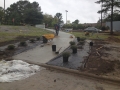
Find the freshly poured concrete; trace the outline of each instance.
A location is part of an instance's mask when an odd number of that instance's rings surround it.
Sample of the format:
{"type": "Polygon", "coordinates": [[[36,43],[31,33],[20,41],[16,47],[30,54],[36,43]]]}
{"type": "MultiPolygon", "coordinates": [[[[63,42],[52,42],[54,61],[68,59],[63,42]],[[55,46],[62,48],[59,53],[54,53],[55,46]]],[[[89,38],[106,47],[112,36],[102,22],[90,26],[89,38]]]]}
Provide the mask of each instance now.
{"type": "MultiPolygon", "coordinates": [[[[71,34],[63,32],[60,31],[58,36],[53,39],[54,40],[48,43],[50,44],[45,44],[44,47],[41,47],[41,45],[38,46],[33,49],[27,51],[16,55],[12,57],[14,58],[12,59],[19,60],[26,60],[32,62],[45,63],[57,56],[57,54],[54,54],[56,53],[52,51],[52,45],[56,45],[56,51],[61,47],[62,47],[60,51],[60,53],[66,49],[69,45],[69,42],[73,40],[75,38],[70,38],[70,36],[71,34]]],[[[53,31],[55,30],[47,29],[53,31]]]]}

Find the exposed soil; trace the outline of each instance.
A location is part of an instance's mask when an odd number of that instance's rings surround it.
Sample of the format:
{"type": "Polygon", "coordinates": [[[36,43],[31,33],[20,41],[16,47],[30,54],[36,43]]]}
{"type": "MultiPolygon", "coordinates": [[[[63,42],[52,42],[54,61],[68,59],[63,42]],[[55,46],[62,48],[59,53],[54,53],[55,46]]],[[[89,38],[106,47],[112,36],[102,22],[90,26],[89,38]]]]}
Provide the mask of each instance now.
{"type": "Polygon", "coordinates": [[[112,37],[108,37],[108,41],[113,42],[115,42],[120,43],[120,39],[116,38],[111,36],[112,37]]]}
{"type": "Polygon", "coordinates": [[[14,50],[7,50],[7,49],[3,51],[0,51],[0,60],[4,59],[7,60],[11,60],[12,59],[11,56],[13,56],[16,49],[14,50]]]}
{"type": "Polygon", "coordinates": [[[92,48],[90,53],[88,57],[87,56],[85,61],[87,61],[86,65],[85,67],[87,68],[82,69],[83,71],[91,73],[98,75],[107,76],[108,78],[108,76],[112,78],[120,78],[119,76],[120,74],[120,42],[119,44],[120,40],[120,39],[112,37],[109,37],[108,40],[104,41],[98,40],[94,40],[94,46],[92,48]]]}

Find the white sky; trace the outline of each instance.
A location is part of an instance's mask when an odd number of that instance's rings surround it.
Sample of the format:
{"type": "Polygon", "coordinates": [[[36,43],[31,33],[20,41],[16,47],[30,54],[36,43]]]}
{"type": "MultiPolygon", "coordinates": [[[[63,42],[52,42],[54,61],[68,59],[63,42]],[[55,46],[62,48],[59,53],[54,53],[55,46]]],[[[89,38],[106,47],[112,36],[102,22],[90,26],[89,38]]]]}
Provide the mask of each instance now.
{"type": "MultiPolygon", "coordinates": [[[[58,12],[62,13],[63,19],[66,24],[66,14],[65,10],[68,10],[67,15],[67,20],[71,20],[69,21],[72,22],[77,19],[81,22],[79,23],[96,23],[100,17],[100,14],[97,13],[98,10],[100,10],[100,5],[95,3],[95,2],[99,0],[28,0],[31,2],[35,1],[39,3],[39,6],[41,6],[41,9],[43,13],[45,13],[49,14],[53,16],[58,12]]],[[[12,4],[17,2],[18,1],[20,0],[6,0],[6,8],[10,6],[12,4]]],[[[0,6],[4,7],[4,0],[0,0],[0,6]]]]}

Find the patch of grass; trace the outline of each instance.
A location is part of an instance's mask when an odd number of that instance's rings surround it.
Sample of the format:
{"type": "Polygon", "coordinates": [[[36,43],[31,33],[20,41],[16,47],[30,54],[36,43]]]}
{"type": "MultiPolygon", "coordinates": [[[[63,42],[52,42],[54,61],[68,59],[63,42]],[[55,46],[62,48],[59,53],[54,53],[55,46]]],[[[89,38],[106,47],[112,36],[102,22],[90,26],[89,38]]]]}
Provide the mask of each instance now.
{"type": "Polygon", "coordinates": [[[32,26],[4,26],[2,27],[1,25],[1,27],[0,30],[1,28],[0,33],[0,42],[8,41],[13,40],[15,40],[15,38],[20,36],[25,37],[30,37],[28,36],[34,37],[32,36],[39,37],[45,34],[50,33],[51,33],[51,32],[44,29],[37,28],[32,26]],[[8,30],[9,31],[4,31],[4,28],[8,30]]]}
{"type": "Polygon", "coordinates": [[[11,29],[19,30],[18,29],[20,28],[17,26],[12,26],[11,29]]]}
{"type": "Polygon", "coordinates": [[[119,39],[120,39],[120,36],[114,36],[119,39]]]}
{"type": "MultiPolygon", "coordinates": [[[[89,36],[85,36],[85,32],[73,32],[70,34],[72,34],[76,37],[84,38],[89,39],[103,39],[104,40],[111,36],[111,35],[103,33],[94,33],[92,34],[91,32],[89,36]]],[[[119,38],[120,38],[120,35],[116,36],[113,36],[119,38]]]]}

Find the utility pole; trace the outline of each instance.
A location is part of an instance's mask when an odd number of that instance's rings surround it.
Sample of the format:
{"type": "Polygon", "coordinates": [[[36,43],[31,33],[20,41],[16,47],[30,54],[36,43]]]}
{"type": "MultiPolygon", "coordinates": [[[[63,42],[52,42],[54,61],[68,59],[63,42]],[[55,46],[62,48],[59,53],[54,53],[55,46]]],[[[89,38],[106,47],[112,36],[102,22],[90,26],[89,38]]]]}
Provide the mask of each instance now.
{"type": "Polygon", "coordinates": [[[113,32],[113,0],[111,0],[111,31],[110,33],[112,36],[113,32]]]}
{"type": "Polygon", "coordinates": [[[4,1],[4,16],[5,14],[5,0],[4,1]]]}
{"type": "Polygon", "coordinates": [[[69,11],[65,10],[66,12],[66,25],[67,23],[67,12],[69,11]]]}
{"type": "Polygon", "coordinates": [[[4,14],[2,20],[2,24],[4,24],[5,18],[5,0],[4,1],[4,14]]]}
{"type": "Polygon", "coordinates": [[[102,28],[102,10],[103,0],[102,0],[101,9],[101,30],[102,28]]]}

